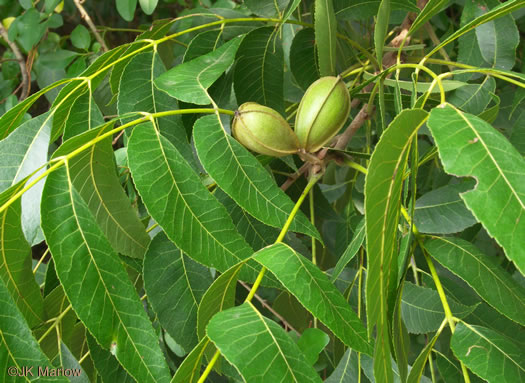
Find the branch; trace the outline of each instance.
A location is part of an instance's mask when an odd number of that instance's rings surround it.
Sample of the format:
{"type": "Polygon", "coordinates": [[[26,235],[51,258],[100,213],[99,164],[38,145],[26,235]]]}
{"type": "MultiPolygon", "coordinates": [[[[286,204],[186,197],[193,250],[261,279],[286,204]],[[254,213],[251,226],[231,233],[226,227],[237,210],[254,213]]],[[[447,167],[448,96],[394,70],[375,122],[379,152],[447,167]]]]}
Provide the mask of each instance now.
{"type": "Polygon", "coordinates": [[[83,6],[82,5],[83,0],[74,0],[74,2],[82,17],[90,28],[96,39],[100,44],[103,51],[107,53],[108,49],[103,39],[98,32],[93,22],[83,6]]]}
{"type": "Polygon", "coordinates": [[[30,88],[30,84],[29,77],[24,57],[15,42],[9,40],[7,31],[0,21],[0,35],[2,36],[13,52],[19,64],[22,77],[22,83],[21,81],[22,89],[21,96],[19,101],[25,100],[29,94],[30,88]]]}

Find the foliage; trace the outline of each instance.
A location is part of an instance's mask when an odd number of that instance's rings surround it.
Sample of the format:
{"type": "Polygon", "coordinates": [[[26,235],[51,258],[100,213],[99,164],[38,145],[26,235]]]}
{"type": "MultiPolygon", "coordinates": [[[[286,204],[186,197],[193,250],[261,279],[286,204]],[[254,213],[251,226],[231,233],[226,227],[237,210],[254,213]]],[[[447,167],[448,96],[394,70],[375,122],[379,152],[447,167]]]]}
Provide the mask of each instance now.
{"type": "MultiPolygon", "coordinates": [[[[517,382],[525,380],[525,108],[524,47],[519,35],[525,30],[525,5],[522,0],[426,1],[277,0],[196,2],[118,0],[111,2],[0,0],[4,50],[0,82],[0,353],[5,381],[18,381],[25,368],[80,372],[79,380],[97,382],[278,382],[419,382],[517,382]],[[241,103],[254,102],[273,108],[292,125],[300,102],[308,87],[321,76],[341,76],[351,97],[351,112],[339,135],[318,152],[276,158],[252,153],[231,136],[231,121],[241,103]]],[[[40,377],[42,381],[68,381],[63,375],[40,377]]]]}

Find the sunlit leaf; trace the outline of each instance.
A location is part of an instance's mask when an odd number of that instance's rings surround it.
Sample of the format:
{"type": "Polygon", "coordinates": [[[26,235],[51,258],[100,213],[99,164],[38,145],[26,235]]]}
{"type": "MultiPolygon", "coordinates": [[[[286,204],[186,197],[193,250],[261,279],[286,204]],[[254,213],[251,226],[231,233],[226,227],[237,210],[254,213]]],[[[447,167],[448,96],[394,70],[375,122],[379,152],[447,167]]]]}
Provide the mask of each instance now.
{"type": "Polygon", "coordinates": [[[460,195],[467,206],[488,231],[504,249],[507,256],[521,271],[525,273],[525,247],[522,242],[525,237],[525,219],[520,219],[525,213],[525,160],[503,135],[480,118],[462,112],[447,104],[442,107],[433,109],[428,122],[428,126],[435,140],[446,172],[458,176],[471,176],[477,179],[476,189],[460,195]]]}

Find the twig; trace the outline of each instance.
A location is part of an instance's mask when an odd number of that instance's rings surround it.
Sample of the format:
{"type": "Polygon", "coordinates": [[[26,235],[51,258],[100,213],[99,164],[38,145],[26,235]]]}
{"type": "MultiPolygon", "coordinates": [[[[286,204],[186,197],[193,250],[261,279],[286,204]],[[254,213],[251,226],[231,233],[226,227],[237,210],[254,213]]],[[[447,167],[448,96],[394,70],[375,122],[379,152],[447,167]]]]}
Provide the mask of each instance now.
{"type": "Polygon", "coordinates": [[[288,178],[281,186],[280,188],[284,191],[285,191],[303,174],[310,168],[310,163],[305,163],[296,172],[290,176],[288,178]]]}
{"type": "Polygon", "coordinates": [[[81,0],[74,0],[74,2],[82,17],[90,28],[96,39],[100,44],[103,51],[106,52],[108,51],[108,47],[106,45],[104,41],[98,32],[96,27],[88,14],[82,4],[81,0]]]}
{"type": "Polygon", "coordinates": [[[24,57],[15,42],[9,40],[7,31],[0,21],[0,35],[2,36],[13,52],[19,64],[22,77],[22,89],[21,96],[19,101],[25,100],[29,94],[30,85],[28,73],[24,57]]]}
{"type": "MultiPolygon", "coordinates": [[[[299,335],[300,335],[299,331],[298,331],[283,317],[278,313],[263,299],[257,294],[253,295],[262,305],[264,307],[268,310],[274,315],[287,327],[299,335]]],[[[251,289],[252,288],[240,280],[239,282],[246,290],[250,291],[251,289]]]]}

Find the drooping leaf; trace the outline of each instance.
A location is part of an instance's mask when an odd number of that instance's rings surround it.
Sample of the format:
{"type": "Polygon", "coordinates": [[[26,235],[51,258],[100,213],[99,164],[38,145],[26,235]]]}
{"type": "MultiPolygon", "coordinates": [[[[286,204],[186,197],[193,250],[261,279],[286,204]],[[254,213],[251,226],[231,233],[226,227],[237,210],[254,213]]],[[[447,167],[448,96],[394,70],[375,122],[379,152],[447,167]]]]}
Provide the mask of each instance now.
{"type": "Polygon", "coordinates": [[[191,350],[197,343],[197,310],[202,296],[212,282],[211,274],[208,269],[197,263],[182,253],[163,233],[159,233],[152,241],[144,258],[144,286],[150,303],[158,318],[160,323],[173,339],[187,351],[191,350]]]}
{"type": "Polygon", "coordinates": [[[234,76],[234,88],[238,104],[250,101],[259,103],[272,108],[283,114],[284,112],[284,102],[283,79],[284,63],[283,52],[279,37],[278,31],[272,27],[263,27],[255,30],[249,33],[243,40],[237,52],[234,76]]]}
{"type": "Polygon", "coordinates": [[[239,37],[229,41],[210,53],[199,57],[174,67],[158,77],[155,81],[156,86],[178,100],[201,105],[205,105],[211,102],[207,90],[233,62],[236,53],[243,38],[239,37]]]}
{"type": "Polygon", "coordinates": [[[525,357],[522,348],[517,345],[507,338],[502,336],[496,332],[480,326],[473,326],[463,323],[459,323],[455,330],[451,340],[451,347],[456,357],[466,365],[471,370],[490,383],[511,383],[523,381],[525,378],[525,357]]]}
{"type": "Polygon", "coordinates": [[[220,351],[223,356],[239,370],[246,381],[253,382],[275,381],[286,382],[322,382],[317,373],[308,362],[298,347],[282,328],[274,322],[262,316],[252,304],[248,302],[236,307],[220,312],[213,317],[206,328],[207,335],[220,351]]]}
{"type": "Polygon", "coordinates": [[[490,257],[484,254],[472,244],[459,238],[435,238],[425,243],[425,247],[431,256],[448,269],[466,282],[488,303],[501,313],[520,324],[525,325],[525,289],[520,285],[490,257]]]}
{"type": "Polygon", "coordinates": [[[347,345],[360,352],[371,354],[371,348],[366,335],[366,331],[362,323],[345,299],[324,273],[304,257],[285,244],[279,243],[261,250],[252,257],[273,273],[277,278],[299,301],[309,311],[322,322],[340,339],[347,345]]]}
{"type": "Polygon", "coordinates": [[[416,202],[414,213],[414,222],[419,232],[424,233],[443,234],[447,234],[460,232],[476,223],[477,221],[466,207],[459,194],[466,192],[474,187],[474,182],[464,182],[459,184],[451,184],[430,191],[421,196],[416,202]]]}
{"type": "MultiPolygon", "coordinates": [[[[282,190],[278,188],[273,179],[258,161],[240,144],[225,132],[215,115],[201,117],[194,125],[194,141],[201,163],[218,185],[238,204],[254,217],[271,226],[282,228],[287,220],[294,206],[293,202],[289,198],[282,190]]],[[[317,231],[300,211],[293,221],[290,229],[321,239],[317,231]]]]}
{"type": "Polygon", "coordinates": [[[366,293],[368,332],[372,332],[374,325],[377,325],[377,334],[374,369],[376,379],[392,382],[389,320],[392,316],[397,288],[397,274],[396,239],[400,205],[401,189],[410,147],[419,127],[426,121],[428,113],[420,109],[402,111],[392,122],[383,134],[372,155],[365,183],[365,210],[368,268],[366,284],[366,293]]]}
{"type": "Polygon", "coordinates": [[[56,377],[38,376],[37,371],[38,367],[53,369],[53,366],[38,344],[26,322],[22,314],[13,300],[7,287],[0,277],[0,303],[2,307],[2,315],[0,315],[0,348],[5,367],[10,369],[2,372],[5,382],[13,382],[20,381],[17,376],[11,377],[8,375],[8,371],[14,372],[13,368],[17,368],[22,375],[22,367],[32,367],[33,376],[27,374],[26,381],[57,382],[68,382],[67,378],[60,376],[56,377]]]}
{"type": "Polygon", "coordinates": [[[111,351],[130,374],[140,381],[156,380],[162,382],[169,382],[169,372],[151,324],[144,311],[143,306],[119,258],[97,224],[94,217],[70,179],[67,164],[48,175],[43,193],[42,215],[43,219],[42,227],[54,261],[57,274],[76,313],[101,346],[111,351]]]}
{"type": "MultiPolygon", "coordinates": [[[[40,289],[35,280],[32,270],[31,253],[31,249],[29,245],[25,240],[22,230],[21,223],[21,201],[18,199],[4,210],[0,214],[0,278],[8,292],[11,296],[18,309],[30,328],[33,328],[42,322],[44,317],[44,304],[40,289]]],[[[0,194],[0,206],[4,206],[7,201],[24,186],[25,180],[20,181],[0,194]]]]}
{"type": "MultiPolygon", "coordinates": [[[[198,177],[172,144],[158,132],[150,122],[135,127],[128,143],[128,158],[131,171],[135,184],[150,214],[164,230],[166,234],[183,252],[204,265],[223,271],[251,256],[252,250],[236,230],[225,208],[211,195],[198,177]]],[[[252,263],[247,265],[243,270],[247,279],[254,279],[257,273],[252,263]]]]}
{"type": "Polygon", "coordinates": [[[314,21],[315,31],[315,39],[319,62],[319,71],[321,76],[333,76],[336,72],[336,44],[337,22],[335,15],[334,8],[331,0],[316,0],[315,3],[314,21]]]}
{"type": "MultiPolygon", "coordinates": [[[[87,203],[99,226],[114,249],[121,254],[136,258],[142,258],[149,243],[150,239],[120,184],[116,170],[111,142],[111,136],[91,146],[69,160],[69,176],[75,188],[87,203]]],[[[107,132],[113,125],[109,123],[97,129],[89,131],[91,133],[78,136],[67,142],[54,153],[55,157],[67,154],[107,132]]]]}
{"type": "Polygon", "coordinates": [[[525,248],[522,243],[525,236],[525,219],[519,219],[525,212],[525,160],[504,136],[486,122],[475,116],[464,113],[446,103],[442,108],[434,108],[430,115],[428,126],[436,142],[441,160],[447,173],[459,176],[471,176],[477,179],[476,189],[461,195],[467,206],[488,231],[504,249],[507,256],[521,271],[525,273],[525,248]]]}

